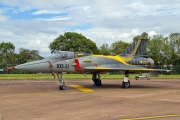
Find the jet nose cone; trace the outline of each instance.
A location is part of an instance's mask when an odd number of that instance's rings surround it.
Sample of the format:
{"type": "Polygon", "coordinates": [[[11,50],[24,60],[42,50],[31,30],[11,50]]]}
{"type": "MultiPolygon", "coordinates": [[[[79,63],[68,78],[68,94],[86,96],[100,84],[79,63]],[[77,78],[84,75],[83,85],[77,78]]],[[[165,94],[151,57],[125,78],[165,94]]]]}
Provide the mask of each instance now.
{"type": "Polygon", "coordinates": [[[28,69],[28,65],[24,64],[21,64],[14,67],[16,70],[24,70],[28,69]]]}
{"type": "Polygon", "coordinates": [[[14,67],[14,68],[18,70],[22,70],[36,72],[50,72],[49,62],[47,61],[42,60],[38,60],[38,61],[31,62],[18,65],[14,67]]]}

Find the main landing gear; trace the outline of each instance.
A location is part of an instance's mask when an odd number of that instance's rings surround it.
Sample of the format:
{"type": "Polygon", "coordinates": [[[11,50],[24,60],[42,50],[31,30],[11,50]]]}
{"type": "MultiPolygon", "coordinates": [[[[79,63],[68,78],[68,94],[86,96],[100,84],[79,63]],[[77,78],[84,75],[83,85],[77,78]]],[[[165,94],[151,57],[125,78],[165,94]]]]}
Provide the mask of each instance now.
{"type": "Polygon", "coordinates": [[[102,85],[100,77],[101,77],[99,73],[93,73],[92,79],[94,83],[95,86],[102,86],[102,85]]]}
{"type": "MultiPolygon", "coordinates": [[[[124,79],[122,83],[122,88],[130,88],[131,86],[130,87],[129,75],[129,71],[125,71],[125,75],[124,79]]],[[[99,73],[93,73],[92,79],[93,81],[95,86],[102,86],[101,80],[100,77],[101,77],[99,73]]]]}
{"type": "Polygon", "coordinates": [[[66,90],[66,88],[64,80],[62,78],[63,75],[62,72],[61,73],[57,73],[57,76],[60,83],[59,90],[66,90]]]}
{"type": "Polygon", "coordinates": [[[130,88],[131,86],[130,87],[129,75],[129,71],[125,71],[125,75],[124,79],[122,83],[122,88],[130,88]]]}

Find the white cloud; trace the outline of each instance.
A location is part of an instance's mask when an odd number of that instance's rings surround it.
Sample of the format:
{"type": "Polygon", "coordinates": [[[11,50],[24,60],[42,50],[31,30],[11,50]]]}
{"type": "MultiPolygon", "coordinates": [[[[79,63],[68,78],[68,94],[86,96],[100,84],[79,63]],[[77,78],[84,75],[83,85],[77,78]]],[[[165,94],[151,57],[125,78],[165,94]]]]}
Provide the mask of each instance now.
{"type": "Polygon", "coordinates": [[[121,40],[129,43],[133,41],[134,36],[139,35],[143,32],[138,30],[140,29],[136,28],[135,28],[131,30],[127,30],[130,32],[126,32],[123,30],[117,29],[111,30],[113,29],[96,28],[92,28],[87,30],[86,31],[78,30],[75,32],[81,33],[87,37],[88,38],[94,41],[98,47],[104,44],[104,43],[108,43],[110,46],[113,42],[121,40]]]}
{"type": "Polygon", "coordinates": [[[38,11],[31,13],[34,15],[47,14],[58,14],[65,13],[61,11],[49,10],[38,10],[38,11]]]}
{"type": "Polygon", "coordinates": [[[160,4],[150,5],[144,3],[139,2],[133,3],[129,5],[126,6],[136,12],[134,15],[134,17],[137,16],[175,16],[180,14],[180,12],[177,10],[180,4],[179,3],[177,4],[173,4],[173,5],[172,7],[170,3],[166,4],[164,3],[160,4]]]}
{"type": "Polygon", "coordinates": [[[33,49],[38,50],[39,50],[40,54],[46,56],[46,57],[50,55],[50,51],[48,47],[51,42],[55,39],[57,35],[52,35],[41,33],[38,33],[34,34],[31,35],[29,34],[24,34],[21,39],[22,41],[20,41],[17,43],[21,44],[17,47],[16,48],[17,53],[18,51],[21,47],[26,48],[33,50],[33,49]],[[26,41],[24,44],[23,40],[24,41],[26,41]]]}
{"type": "Polygon", "coordinates": [[[48,18],[38,18],[34,20],[41,20],[44,21],[42,20],[47,21],[58,21],[71,20],[71,17],[67,17],[55,16],[56,17],[48,18]]]}
{"type": "Polygon", "coordinates": [[[120,38],[125,39],[123,38],[127,38],[131,35],[128,33],[124,33],[120,35],[120,38]]]}
{"type": "Polygon", "coordinates": [[[158,34],[154,31],[150,31],[149,30],[148,35],[152,37],[153,35],[157,35],[158,34]]]}
{"type": "Polygon", "coordinates": [[[139,3],[135,2],[137,3],[133,3],[129,5],[126,6],[132,9],[140,10],[145,9],[149,9],[151,7],[149,5],[141,4],[143,3],[139,3]]]}
{"type": "Polygon", "coordinates": [[[135,36],[141,34],[139,28],[136,28],[132,30],[131,35],[135,36]]]}
{"type": "Polygon", "coordinates": [[[10,18],[8,16],[0,15],[0,20],[1,22],[6,21],[10,18]]]}
{"type": "Polygon", "coordinates": [[[39,0],[1,0],[0,3],[1,5],[5,5],[0,10],[0,32],[1,40],[8,42],[12,42],[18,50],[22,46],[28,49],[35,49],[39,50],[41,55],[48,56],[50,53],[48,46],[52,41],[60,35],[67,31],[72,31],[81,33],[88,38],[94,41],[99,46],[105,43],[110,44],[118,40],[122,40],[126,42],[131,42],[134,36],[142,34],[143,32],[147,32],[151,36],[156,34],[160,34],[167,35],[174,32],[179,32],[180,24],[179,20],[180,18],[180,3],[177,1],[171,1],[165,0],[161,1],[153,0],[149,1],[145,1],[137,0],[138,1],[130,0],[126,1],[122,0],[105,0],[101,1],[93,0],[86,1],[82,0],[68,0],[64,1],[54,0],[49,1],[39,0]],[[77,26],[87,25],[83,23],[91,24],[89,25],[93,26],[85,29],[70,29],[77,26]],[[23,15],[23,19],[21,19],[21,15],[23,15]],[[14,20],[14,18],[18,18],[18,20],[14,20]],[[29,18],[33,16],[32,20],[29,18]]]}
{"type": "Polygon", "coordinates": [[[85,6],[84,9],[86,11],[87,11],[92,7],[88,6],[85,6]]]}
{"type": "Polygon", "coordinates": [[[0,36],[4,37],[5,36],[10,36],[14,35],[14,33],[8,30],[2,29],[0,29],[0,36]]]}

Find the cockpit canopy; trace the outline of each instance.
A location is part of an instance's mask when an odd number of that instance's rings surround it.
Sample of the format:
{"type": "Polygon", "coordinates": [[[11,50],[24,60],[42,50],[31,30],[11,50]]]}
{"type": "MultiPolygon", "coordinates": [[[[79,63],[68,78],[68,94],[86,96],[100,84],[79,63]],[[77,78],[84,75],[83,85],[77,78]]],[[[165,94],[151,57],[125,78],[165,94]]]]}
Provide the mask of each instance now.
{"type": "Polygon", "coordinates": [[[76,58],[84,56],[88,56],[91,54],[83,53],[76,52],[66,51],[59,51],[57,52],[51,56],[47,58],[50,59],[62,59],[62,60],[76,58]]]}
{"type": "Polygon", "coordinates": [[[59,51],[57,52],[49,58],[60,59],[66,59],[75,58],[76,57],[76,53],[75,52],[65,51],[59,51]]]}

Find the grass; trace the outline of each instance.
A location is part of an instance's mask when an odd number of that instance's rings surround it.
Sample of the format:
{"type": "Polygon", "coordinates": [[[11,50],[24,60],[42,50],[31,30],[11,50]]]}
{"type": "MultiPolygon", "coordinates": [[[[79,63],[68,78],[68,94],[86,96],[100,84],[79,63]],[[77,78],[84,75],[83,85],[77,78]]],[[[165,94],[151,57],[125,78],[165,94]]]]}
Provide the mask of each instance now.
{"type": "MultiPolygon", "coordinates": [[[[53,80],[54,78],[51,74],[0,74],[0,80],[53,80]]],[[[92,74],[85,74],[85,76],[82,74],[63,74],[63,79],[82,79],[87,80],[85,79],[90,79],[92,78],[92,74]]],[[[101,74],[101,78],[104,79],[120,79],[124,78],[124,74],[101,74]]],[[[176,74],[178,75],[159,75],[159,78],[168,79],[177,79],[179,78],[180,80],[180,74],[176,74]]],[[[130,74],[130,78],[136,78],[134,77],[138,75],[136,74],[130,74]]],[[[57,77],[55,74],[55,81],[57,78],[57,77]]]]}

